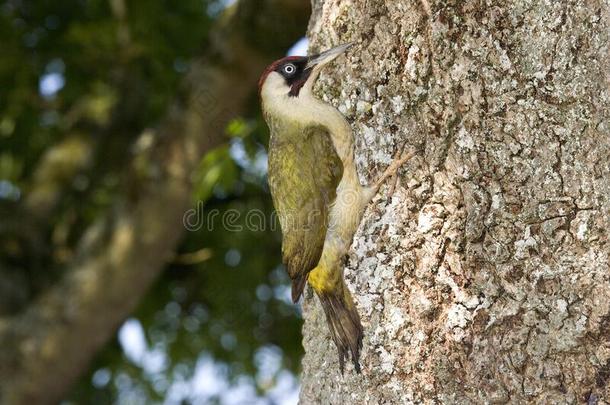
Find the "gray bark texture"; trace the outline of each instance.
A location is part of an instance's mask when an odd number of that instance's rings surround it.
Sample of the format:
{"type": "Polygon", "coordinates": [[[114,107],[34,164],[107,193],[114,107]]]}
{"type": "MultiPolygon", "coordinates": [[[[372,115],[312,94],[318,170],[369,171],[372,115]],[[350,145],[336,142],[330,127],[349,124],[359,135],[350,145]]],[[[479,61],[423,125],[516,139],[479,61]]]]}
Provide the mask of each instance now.
{"type": "Polygon", "coordinates": [[[344,112],[354,130],[358,168],[363,182],[374,180],[404,145],[420,148],[418,156],[405,165],[392,198],[387,198],[391,186],[384,188],[369,207],[346,260],[345,273],[365,328],[361,376],[348,367],[343,377],[319,302],[309,294],[304,303],[304,348],[301,403],[347,404],[410,403],[610,403],[610,282],[608,229],[610,225],[610,58],[608,52],[610,6],[607,1],[461,1],[391,0],[381,1],[315,0],[309,28],[312,52],[353,40],[358,44],[323,73],[317,86],[318,95],[344,112]]]}

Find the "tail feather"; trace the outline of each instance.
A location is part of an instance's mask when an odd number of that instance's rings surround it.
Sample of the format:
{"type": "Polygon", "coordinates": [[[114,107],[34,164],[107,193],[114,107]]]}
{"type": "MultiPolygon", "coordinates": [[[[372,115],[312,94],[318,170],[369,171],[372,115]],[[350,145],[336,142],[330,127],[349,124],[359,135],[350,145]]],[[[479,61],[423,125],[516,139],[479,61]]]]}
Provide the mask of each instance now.
{"type": "Polygon", "coordinates": [[[344,283],[341,283],[341,287],[336,291],[320,292],[316,291],[327,318],[327,322],[334,342],[338,350],[340,368],[342,375],[344,371],[345,360],[349,358],[349,354],[351,354],[351,359],[358,374],[362,371],[359,362],[360,352],[362,348],[363,330],[358,313],[348,290],[344,283]]]}
{"type": "Polygon", "coordinates": [[[308,276],[308,274],[303,274],[305,275],[298,275],[292,279],[292,299],[294,303],[297,303],[299,299],[303,292],[308,276]]]}

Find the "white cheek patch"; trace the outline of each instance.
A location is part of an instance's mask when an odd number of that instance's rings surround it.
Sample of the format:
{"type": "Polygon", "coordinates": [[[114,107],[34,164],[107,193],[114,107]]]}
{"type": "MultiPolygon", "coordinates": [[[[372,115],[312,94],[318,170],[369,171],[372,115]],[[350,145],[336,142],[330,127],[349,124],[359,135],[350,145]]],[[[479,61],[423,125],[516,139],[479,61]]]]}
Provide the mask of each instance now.
{"type": "Polygon", "coordinates": [[[312,96],[310,87],[306,84],[301,90],[298,97],[289,95],[291,88],[286,83],[284,78],[278,72],[271,72],[265,81],[261,89],[261,94],[263,102],[263,107],[266,112],[278,117],[283,117],[290,120],[304,125],[308,125],[325,119],[325,114],[329,108],[312,96]]]}
{"type": "Polygon", "coordinates": [[[287,84],[283,76],[273,70],[267,77],[261,90],[261,93],[264,99],[268,100],[275,99],[279,98],[288,94],[290,90],[290,88],[287,84]]]}

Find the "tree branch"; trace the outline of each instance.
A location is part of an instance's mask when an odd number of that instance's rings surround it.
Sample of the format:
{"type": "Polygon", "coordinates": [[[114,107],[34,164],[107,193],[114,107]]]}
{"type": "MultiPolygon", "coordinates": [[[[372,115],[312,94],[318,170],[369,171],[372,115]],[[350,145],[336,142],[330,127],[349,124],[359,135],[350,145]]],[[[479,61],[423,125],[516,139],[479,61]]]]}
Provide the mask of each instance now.
{"type": "Polygon", "coordinates": [[[223,141],[223,130],[228,120],[240,112],[255,86],[259,73],[271,58],[280,54],[304,32],[309,11],[309,2],[298,0],[244,0],[237,6],[227,11],[214,30],[219,34],[202,59],[196,63],[185,80],[182,100],[173,104],[165,122],[154,134],[155,147],[138,152],[127,175],[134,181],[133,191],[128,197],[122,196],[104,218],[85,232],[77,257],[66,272],[66,276],[19,316],[0,322],[0,402],[9,404],[54,403],[62,398],[75,380],[86,368],[97,350],[111,337],[122,320],[128,316],[167,262],[184,230],[181,218],[190,204],[192,187],[191,174],[203,154],[223,141]]]}

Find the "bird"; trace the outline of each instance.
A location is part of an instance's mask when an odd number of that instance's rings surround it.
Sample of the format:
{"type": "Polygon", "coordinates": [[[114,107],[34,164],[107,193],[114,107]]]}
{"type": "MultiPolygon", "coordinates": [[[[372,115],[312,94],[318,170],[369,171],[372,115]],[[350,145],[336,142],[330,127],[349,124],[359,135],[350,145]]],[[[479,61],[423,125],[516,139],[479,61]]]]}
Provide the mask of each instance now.
{"type": "Polygon", "coordinates": [[[360,357],[364,330],[352,296],[344,280],[342,264],[368,204],[379,190],[384,181],[393,176],[415,153],[410,151],[395,159],[373,185],[360,185],[354,158],[354,136],[350,125],[342,113],[333,106],[314,96],[313,87],[322,69],[353,46],[353,41],[310,56],[288,56],[271,63],[263,72],[258,84],[263,116],[269,128],[268,165],[268,184],[282,235],[282,260],[292,281],[292,301],[297,304],[307,282],[318,297],[325,314],[332,338],[338,351],[340,371],[343,375],[345,362],[350,356],[356,372],[361,374],[360,357]]]}

